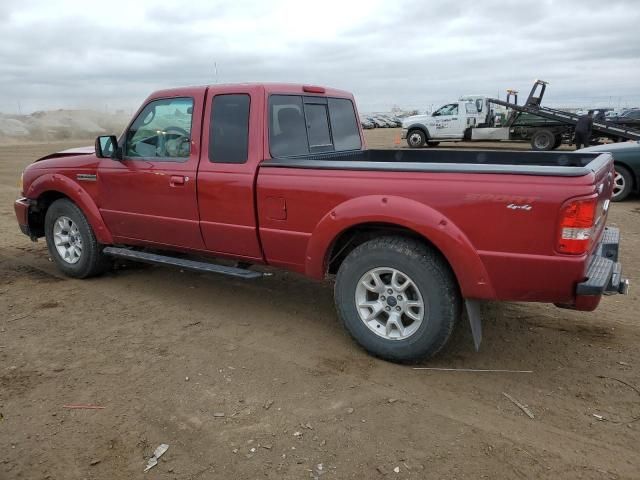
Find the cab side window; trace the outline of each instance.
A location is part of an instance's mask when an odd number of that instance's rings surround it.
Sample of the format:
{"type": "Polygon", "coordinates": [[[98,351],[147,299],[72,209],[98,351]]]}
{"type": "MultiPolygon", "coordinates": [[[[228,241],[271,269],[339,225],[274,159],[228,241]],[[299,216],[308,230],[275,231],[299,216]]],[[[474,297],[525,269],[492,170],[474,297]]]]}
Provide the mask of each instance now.
{"type": "Polygon", "coordinates": [[[193,108],[193,98],[176,98],[155,100],[146,105],[127,131],[124,156],[131,159],[140,158],[173,161],[186,161],[190,154],[192,120],[193,108]]]}
{"type": "Polygon", "coordinates": [[[302,98],[301,96],[285,95],[271,95],[270,100],[269,112],[270,118],[270,144],[271,154],[276,157],[287,156],[296,156],[309,154],[309,150],[302,98]]]}
{"type": "Polygon", "coordinates": [[[271,95],[269,99],[269,129],[270,151],[273,157],[287,157],[329,152],[338,152],[361,149],[360,131],[351,99],[332,98],[317,96],[271,95]]]}
{"type": "Polygon", "coordinates": [[[328,102],[331,126],[335,148],[336,151],[355,150],[359,150],[362,145],[358,125],[355,120],[356,119],[355,110],[352,102],[348,99],[343,99],[329,98],[328,102]]]}

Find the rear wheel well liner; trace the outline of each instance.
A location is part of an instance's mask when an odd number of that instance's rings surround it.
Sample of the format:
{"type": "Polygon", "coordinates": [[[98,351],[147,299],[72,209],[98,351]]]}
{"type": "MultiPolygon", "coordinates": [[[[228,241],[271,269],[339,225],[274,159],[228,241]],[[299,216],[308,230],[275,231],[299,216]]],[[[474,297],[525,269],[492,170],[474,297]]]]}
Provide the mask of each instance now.
{"type": "Polygon", "coordinates": [[[404,226],[392,223],[378,222],[371,222],[354,225],[340,232],[332,242],[327,250],[325,258],[325,273],[331,275],[336,274],[340,266],[349,254],[353,250],[360,245],[374,238],[385,236],[393,236],[413,239],[422,243],[428,248],[435,252],[444,262],[448,267],[459,286],[459,282],[450,262],[438,247],[422,234],[404,226]]]}

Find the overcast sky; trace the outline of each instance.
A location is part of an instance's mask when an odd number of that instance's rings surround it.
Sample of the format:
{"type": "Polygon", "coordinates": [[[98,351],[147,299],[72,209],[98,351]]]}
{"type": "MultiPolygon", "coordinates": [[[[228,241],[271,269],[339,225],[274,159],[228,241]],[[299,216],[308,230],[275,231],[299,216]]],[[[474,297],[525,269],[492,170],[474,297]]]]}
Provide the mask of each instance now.
{"type": "Polygon", "coordinates": [[[354,91],[361,111],[387,110],[393,105],[423,109],[468,94],[484,93],[503,96],[507,87],[526,92],[537,77],[550,82],[546,103],[582,106],[607,104],[640,105],[640,2],[636,0],[499,0],[368,0],[359,2],[347,0],[290,1],[262,0],[119,1],[0,0],[0,111],[12,113],[41,109],[86,107],[133,110],[152,90],[167,87],[221,82],[278,81],[321,84],[354,91]]]}

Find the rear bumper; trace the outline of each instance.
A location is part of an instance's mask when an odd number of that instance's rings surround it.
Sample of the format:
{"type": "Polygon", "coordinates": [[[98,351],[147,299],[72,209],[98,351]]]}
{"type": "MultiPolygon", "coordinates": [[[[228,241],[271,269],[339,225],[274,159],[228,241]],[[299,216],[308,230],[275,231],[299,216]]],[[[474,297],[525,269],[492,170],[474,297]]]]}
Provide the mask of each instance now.
{"type": "Polygon", "coordinates": [[[625,295],[628,291],[628,280],[622,276],[622,264],[618,261],[619,251],[620,232],[618,228],[610,227],[606,227],[601,242],[598,246],[590,262],[586,275],[587,279],[576,286],[576,295],[579,296],[583,295],[588,296],[592,295],[613,294],[619,293],[625,295]]]}
{"type": "Polygon", "coordinates": [[[623,277],[622,264],[618,261],[620,236],[619,229],[614,227],[606,227],[601,240],[591,259],[585,275],[586,279],[576,285],[575,304],[570,307],[580,310],[594,310],[598,305],[602,295],[627,294],[629,287],[629,280],[623,277]]]}

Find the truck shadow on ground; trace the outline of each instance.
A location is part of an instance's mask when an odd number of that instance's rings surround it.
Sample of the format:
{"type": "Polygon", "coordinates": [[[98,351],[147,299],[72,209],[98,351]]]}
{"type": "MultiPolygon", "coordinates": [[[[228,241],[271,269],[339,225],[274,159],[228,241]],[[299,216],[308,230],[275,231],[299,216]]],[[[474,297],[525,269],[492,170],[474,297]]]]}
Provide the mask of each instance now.
{"type": "MultiPolygon", "coordinates": [[[[348,362],[367,354],[359,348],[352,348],[352,341],[338,320],[333,303],[333,281],[316,282],[293,273],[274,271],[274,276],[255,281],[245,281],[145,265],[135,264],[108,274],[108,278],[118,282],[125,278],[145,282],[161,282],[162,301],[175,302],[189,289],[194,308],[206,309],[213,300],[233,298],[238,305],[251,304],[253,309],[264,313],[262,327],[260,318],[253,321],[254,328],[264,328],[266,334],[270,327],[270,318],[276,317],[285,337],[288,331],[308,329],[310,345],[315,343],[314,337],[321,335],[324,342],[330,336],[341,340],[331,346],[336,365],[343,365],[341,356],[348,362]],[[178,283],[179,287],[172,287],[172,283],[178,283]]],[[[491,302],[482,306],[483,326],[483,341],[479,352],[475,351],[467,317],[462,316],[447,346],[435,358],[417,363],[423,365],[493,367],[498,368],[527,368],[537,361],[538,354],[543,351],[548,357],[566,360],[572,351],[583,342],[597,343],[606,349],[614,340],[615,332],[609,325],[594,321],[594,314],[559,309],[551,305],[491,302]]]]}
{"type": "MultiPolygon", "coordinates": [[[[256,318],[250,319],[253,328],[270,335],[276,327],[286,349],[287,337],[293,343],[299,342],[301,336],[307,337],[311,353],[331,351],[329,366],[344,370],[345,365],[368,358],[366,352],[357,347],[338,321],[333,302],[333,281],[315,282],[294,273],[275,271],[273,276],[251,281],[128,262],[122,263],[102,277],[82,281],[61,279],[56,273],[55,266],[43,256],[26,254],[24,261],[5,261],[0,264],[0,279],[7,283],[13,283],[21,279],[39,284],[54,282],[70,283],[68,288],[76,290],[85,285],[104,290],[126,288],[161,306],[188,304],[191,312],[201,315],[216,311],[222,303],[231,311],[247,311],[256,318]]],[[[563,310],[544,304],[488,303],[482,307],[483,327],[483,341],[479,352],[475,351],[466,315],[462,316],[447,346],[433,359],[422,361],[420,365],[475,368],[502,368],[527,369],[538,363],[541,352],[550,360],[573,362],[570,356],[586,345],[605,348],[616,342],[616,332],[609,324],[597,320],[607,316],[563,310]]],[[[244,317],[230,320],[240,323],[248,320],[244,317]]],[[[87,293],[86,303],[91,302],[91,294],[87,293]]],[[[81,294],[76,301],[84,302],[81,294]]]]}

